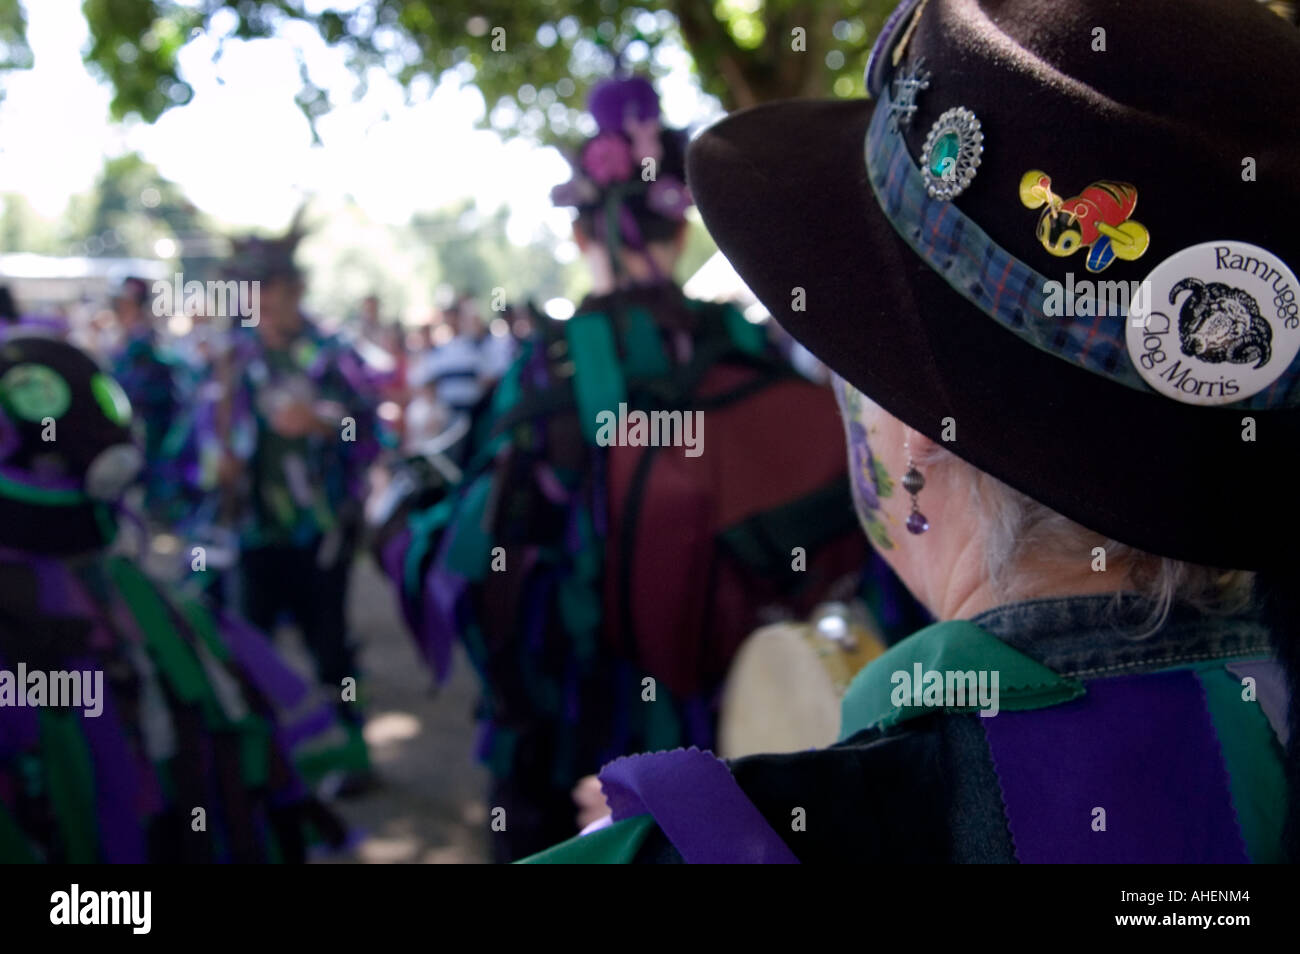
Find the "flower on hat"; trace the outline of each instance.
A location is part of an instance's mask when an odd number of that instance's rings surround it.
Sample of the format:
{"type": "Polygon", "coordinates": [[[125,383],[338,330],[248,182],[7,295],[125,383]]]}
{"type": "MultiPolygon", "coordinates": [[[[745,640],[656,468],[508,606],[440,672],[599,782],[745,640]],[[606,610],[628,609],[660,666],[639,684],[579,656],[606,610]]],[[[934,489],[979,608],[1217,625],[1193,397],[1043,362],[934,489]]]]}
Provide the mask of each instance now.
{"type": "Polygon", "coordinates": [[[619,134],[601,134],[589,142],[582,152],[581,166],[584,172],[599,186],[606,186],[615,182],[627,181],[631,176],[634,166],[634,162],[628,142],[619,134]]]}
{"type": "Polygon", "coordinates": [[[604,205],[609,212],[611,203],[619,207],[620,231],[635,245],[636,217],[624,206],[628,203],[671,221],[681,221],[693,202],[682,171],[674,165],[669,171],[661,168],[670,152],[677,163],[681,134],[675,130],[665,130],[661,120],[658,99],[652,85],[642,77],[618,77],[598,83],[592,92],[589,108],[598,130],[571,158],[574,172],[571,180],[552,189],[551,196],[556,205],[588,210],[604,205]],[[637,175],[643,165],[648,175],[637,175]]]}
{"type": "Polygon", "coordinates": [[[652,158],[656,164],[660,160],[662,153],[661,126],[657,118],[638,119],[631,115],[625,119],[624,128],[630,142],[633,156],[639,159],[652,158]]]}

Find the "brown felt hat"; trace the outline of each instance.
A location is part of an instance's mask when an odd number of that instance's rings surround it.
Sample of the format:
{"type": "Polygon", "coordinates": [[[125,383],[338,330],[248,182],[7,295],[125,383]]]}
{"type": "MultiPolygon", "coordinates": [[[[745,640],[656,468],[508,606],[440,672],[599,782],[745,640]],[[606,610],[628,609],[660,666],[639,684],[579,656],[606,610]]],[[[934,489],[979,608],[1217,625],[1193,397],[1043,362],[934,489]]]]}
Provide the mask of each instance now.
{"type": "Polygon", "coordinates": [[[867,71],[872,100],[779,102],[734,114],[699,135],[688,154],[688,183],[721,250],[782,326],[845,379],[915,429],[940,442],[949,417],[957,439],[943,444],[970,463],[1097,532],[1151,552],[1210,565],[1253,570],[1286,562],[1300,519],[1300,498],[1290,470],[1300,444],[1300,284],[1300,31],[1252,0],[914,0],[902,4],[885,28],[867,71]],[[1136,293],[1131,306],[1114,299],[1122,287],[1136,293]]]}

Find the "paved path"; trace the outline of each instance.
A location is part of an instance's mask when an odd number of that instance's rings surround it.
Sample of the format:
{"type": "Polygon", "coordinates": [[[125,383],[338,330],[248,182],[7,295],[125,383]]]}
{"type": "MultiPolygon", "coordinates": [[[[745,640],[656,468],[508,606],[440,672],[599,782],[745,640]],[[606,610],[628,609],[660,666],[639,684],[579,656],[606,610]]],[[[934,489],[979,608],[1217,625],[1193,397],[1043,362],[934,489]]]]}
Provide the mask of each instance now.
{"type": "Polygon", "coordinates": [[[331,860],[370,863],[407,862],[440,863],[487,862],[488,814],[485,798],[487,774],[471,755],[475,734],[473,707],[477,693],[476,678],[459,649],[451,681],[435,695],[429,670],[416,653],[414,643],[401,622],[393,593],[368,556],[361,556],[354,571],[350,607],[352,631],[361,641],[361,665],[366,678],[368,717],[365,733],[382,785],[361,797],[338,802],[336,808],[365,836],[353,853],[331,860]]]}

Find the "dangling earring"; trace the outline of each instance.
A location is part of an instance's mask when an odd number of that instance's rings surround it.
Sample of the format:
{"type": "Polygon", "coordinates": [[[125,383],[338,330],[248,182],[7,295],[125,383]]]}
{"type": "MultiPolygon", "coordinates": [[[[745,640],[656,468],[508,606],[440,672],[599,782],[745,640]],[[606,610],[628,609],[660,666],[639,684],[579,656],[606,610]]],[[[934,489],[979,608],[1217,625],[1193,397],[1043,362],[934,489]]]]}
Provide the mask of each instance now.
{"type": "Polygon", "coordinates": [[[918,535],[927,531],[930,527],[929,522],[920,511],[918,506],[917,495],[925,487],[925,478],[914,465],[910,450],[910,437],[905,437],[904,449],[907,457],[908,469],[902,478],[903,488],[911,495],[911,513],[906,522],[906,527],[909,532],[918,535]]]}

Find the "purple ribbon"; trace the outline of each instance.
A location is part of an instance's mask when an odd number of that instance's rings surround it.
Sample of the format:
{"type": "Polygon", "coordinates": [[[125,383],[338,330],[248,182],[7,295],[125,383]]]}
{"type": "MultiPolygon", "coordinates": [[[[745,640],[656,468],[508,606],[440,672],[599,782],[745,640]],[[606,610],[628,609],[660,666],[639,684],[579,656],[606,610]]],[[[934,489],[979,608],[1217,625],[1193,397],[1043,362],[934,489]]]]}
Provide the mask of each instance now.
{"type": "Polygon", "coordinates": [[[222,611],[216,616],[224,639],[240,669],[260,692],[272,703],[280,715],[277,734],[281,745],[290,750],[301,742],[329,731],[335,724],[334,710],[324,701],[312,706],[293,722],[282,721],[306,702],[309,695],[309,687],[298,674],[282,661],[263,634],[238,616],[222,611]]]}
{"type": "Polygon", "coordinates": [[[38,585],[38,606],[45,612],[55,617],[79,617],[94,618],[98,615],[95,604],[72,574],[64,562],[56,558],[24,553],[23,558],[36,573],[38,585]]]}
{"type": "Polygon", "coordinates": [[[425,579],[422,624],[419,630],[423,651],[433,670],[437,684],[442,685],[451,673],[452,647],[456,639],[455,606],[468,586],[464,578],[446,569],[446,554],[453,535],[447,532],[440,541],[438,555],[425,579]]]}
{"type": "MultiPolygon", "coordinates": [[[[101,715],[91,718],[81,716],[94,770],[95,804],[102,863],[115,864],[141,864],[148,861],[142,819],[142,809],[160,807],[162,799],[153,772],[145,772],[128,741],[111,692],[104,692],[101,715]]],[[[93,671],[94,660],[80,660],[70,668],[93,671]]]]}
{"type": "Polygon", "coordinates": [[[418,632],[419,628],[416,616],[404,590],[404,566],[405,556],[411,545],[412,534],[409,528],[405,528],[390,539],[381,549],[380,558],[381,568],[393,583],[397,592],[398,602],[404,621],[411,632],[418,632]]]}
{"type": "MultiPolygon", "coordinates": [[[[0,706],[0,762],[7,762],[16,754],[36,749],[39,744],[39,722],[36,707],[0,706]]],[[[0,658],[0,667],[12,671],[14,667],[0,658]]],[[[26,686],[17,686],[16,691],[25,693],[26,686]]]]}
{"type": "Polygon", "coordinates": [[[80,476],[70,477],[38,472],[0,464],[0,476],[12,481],[44,490],[59,492],[76,492],[80,493],[84,491],[84,477],[80,476]]]}
{"type": "Polygon", "coordinates": [[[218,611],[217,618],[224,641],[242,670],[261,693],[281,708],[290,710],[301,704],[308,691],[307,684],[278,657],[262,633],[240,618],[225,611],[218,611]]]}
{"type": "Polygon", "coordinates": [[[292,723],[281,722],[278,732],[279,743],[287,750],[292,750],[302,742],[327,732],[336,725],[336,715],[327,705],[320,705],[292,723]]]}
{"type": "Polygon", "coordinates": [[[540,461],[535,464],[533,469],[536,482],[546,499],[555,504],[560,505],[566,504],[572,495],[559,479],[550,465],[540,461]]]}
{"type": "Polygon", "coordinates": [[[648,812],[688,864],[774,863],[799,864],[798,859],[736,783],[725,763],[711,753],[691,748],[619,758],[604,767],[599,777],[615,822],[648,812]]]}

